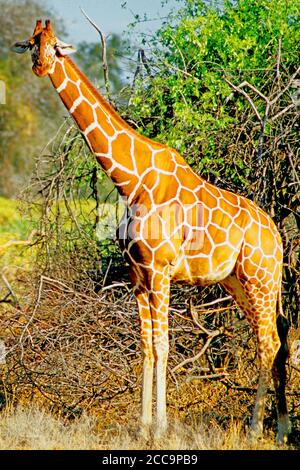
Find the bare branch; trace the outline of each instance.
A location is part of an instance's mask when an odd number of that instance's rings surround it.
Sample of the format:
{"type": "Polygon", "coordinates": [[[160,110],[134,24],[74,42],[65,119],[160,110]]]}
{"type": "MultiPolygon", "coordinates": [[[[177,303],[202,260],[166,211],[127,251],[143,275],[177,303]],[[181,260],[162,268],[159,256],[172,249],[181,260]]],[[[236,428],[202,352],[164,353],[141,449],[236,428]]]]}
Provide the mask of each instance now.
{"type": "Polygon", "coordinates": [[[278,93],[274,99],[270,101],[270,105],[274,105],[285,92],[290,88],[294,81],[297,76],[299,75],[300,71],[300,65],[291,77],[286,86],[278,93]]]}
{"type": "Polygon", "coordinates": [[[233,297],[230,295],[225,297],[217,299],[213,301],[206,303],[195,306],[192,307],[195,309],[200,309],[204,308],[208,306],[215,305],[217,303],[224,302],[229,300],[233,300],[233,297]]]}
{"type": "Polygon", "coordinates": [[[3,282],[9,292],[8,296],[5,297],[5,299],[1,300],[1,302],[7,302],[7,299],[9,295],[12,297],[14,304],[18,306],[19,304],[18,298],[17,297],[11,285],[8,280],[3,271],[2,270],[1,277],[3,282]]]}
{"type": "MultiPolygon", "coordinates": [[[[214,337],[219,335],[221,331],[217,330],[215,331],[210,333],[210,335],[206,342],[199,352],[194,356],[186,359],[184,360],[180,363],[175,366],[172,370],[173,373],[177,370],[189,363],[197,361],[206,351],[208,348],[211,342],[214,337]]],[[[206,331],[205,329],[202,330],[206,331]]],[[[199,327],[201,326],[199,325],[198,325],[199,327]]]]}
{"type": "Polygon", "coordinates": [[[224,79],[229,86],[235,91],[243,95],[247,100],[252,108],[260,123],[262,122],[262,118],[259,113],[253,101],[250,97],[245,91],[241,89],[241,86],[245,84],[247,82],[243,82],[241,85],[237,86],[236,86],[229,81],[229,80],[224,77],[224,79]]]}
{"type": "Polygon", "coordinates": [[[0,246],[0,253],[8,248],[12,246],[26,246],[31,244],[34,236],[38,233],[37,232],[36,230],[33,230],[30,234],[27,240],[10,240],[0,246]]]}
{"type": "Polygon", "coordinates": [[[258,95],[262,99],[268,104],[270,103],[270,102],[269,98],[265,96],[262,92],[255,87],[253,85],[246,81],[245,81],[238,85],[239,89],[240,88],[248,87],[249,88],[258,95]]]}
{"type": "Polygon", "coordinates": [[[292,109],[297,105],[294,103],[290,103],[288,106],[283,109],[273,116],[270,117],[270,120],[273,122],[287,112],[291,109],[292,109]]]}
{"type": "Polygon", "coordinates": [[[85,17],[96,30],[99,33],[101,41],[102,47],[102,65],[103,69],[105,86],[108,100],[110,104],[114,105],[111,95],[109,80],[109,73],[107,59],[107,47],[106,38],[104,34],[98,26],[87,14],[83,9],[84,8],[80,8],[82,13],[85,17]]]}
{"type": "Polygon", "coordinates": [[[188,376],[186,380],[186,383],[188,383],[194,380],[216,379],[219,378],[226,376],[229,376],[230,374],[226,372],[223,372],[219,373],[211,374],[200,376],[202,375],[196,376],[188,376]]]}
{"type": "Polygon", "coordinates": [[[299,191],[300,189],[300,180],[296,169],[292,158],[292,154],[293,154],[291,150],[290,146],[288,146],[288,151],[287,153],[289,160],[290,163],[296,180],[298,185],[299,185],[299,191]]]}
{"type": "Polygon", "coordinates": [[[280,71],[281,53],[281,45],[282,41],[281,38],[279,38],[278,43],[278,50],[276,60],[276,77],[278,84],[280,80],[280,71]]]}

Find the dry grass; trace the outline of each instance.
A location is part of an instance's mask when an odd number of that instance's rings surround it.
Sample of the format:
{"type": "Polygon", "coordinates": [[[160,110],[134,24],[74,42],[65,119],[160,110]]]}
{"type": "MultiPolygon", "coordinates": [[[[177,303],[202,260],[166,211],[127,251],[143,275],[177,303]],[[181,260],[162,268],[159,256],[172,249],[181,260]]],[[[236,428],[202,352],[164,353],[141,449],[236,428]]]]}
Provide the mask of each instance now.
{"type": "Polygon", "coordinates": [[[70,422],[46,412],[41,408],[31,406],[27,407],[19,406],[12,410],[5,411],[2,415],[0,423],[0,449],[5,450],[9,449],[20,450],[32,449],[37,450],[70,449],[99,450],[138,450],[142,449],[165,450],[244,450],[248,449],[257,450],[271,450],[288,448],[281,446],[277,446],[274,441],[273,436],[265,436],[262,440],[251,443],[241,426],[232,420],[228,429],[224,431],[215,421],[207,425],[201,421],[197,424],[188,425],[177,420],[172,420],[167,436],[157,441],[151,439],[147,442],[138,437],[137,421],[133,418],[127,426],[121,426],[117,425],[104,428],[101,419],[91,415],[86,414],[70,422]]]}

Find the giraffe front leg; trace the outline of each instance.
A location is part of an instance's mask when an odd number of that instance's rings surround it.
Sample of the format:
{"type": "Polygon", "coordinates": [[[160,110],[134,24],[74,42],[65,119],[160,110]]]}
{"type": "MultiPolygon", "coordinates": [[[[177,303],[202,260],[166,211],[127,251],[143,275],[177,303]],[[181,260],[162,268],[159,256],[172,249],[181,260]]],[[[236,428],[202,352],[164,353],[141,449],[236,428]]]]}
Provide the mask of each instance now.
{"type": "Polygon", "coordinates": [[[154,347],[156,363],[156,376],[157,380],[156,385],[157,409],[157,420],[155,433],[155,437],[158,439],[163,436],[167,429],[166,397],[166,377],[168,354],[168,335],[164,335],[159,338],[158,343],[154,343],[154,347]]]}
{"type": "Polygon", "coordinates": [[[153,383],[153,368],[154,360],[152,346],[152,332],[147,329],[152,327],[147,324],[147,328],[145,328],[145,322],[141,319],[142,341],[143,367],[142,386],[142,396],[141,419],[141,424],[140,433],[142,438],[148,439],[150,434],[150,428],[152,424],[152,405],[153,383]]]}
{"type": "Polygon", "coordinates": [[[156,273],[152,281],[152,289],[149,297],[152,321],[153,344],[156,369],[156,400],[157,418],[156,423],[155,438],[159,438],[166,432],[167,428],[166,397],[166,376],[169,347],[168,328],[168,319],[169,291],[170,283],[168,275],[163,273],[156,273]]]}
{"type": "Polygon", "coordinates": [[[148,293],[144,291],[139,291],[135,293],[138,304],[141,333],[141,345],[143,360],[142,385],[141,402],[140,434],[142,438],[149,439],[152,422],[152,405],[153,383],[153,370],[154,360],[152,340],[152,323],[148,297],[148,293]]]}

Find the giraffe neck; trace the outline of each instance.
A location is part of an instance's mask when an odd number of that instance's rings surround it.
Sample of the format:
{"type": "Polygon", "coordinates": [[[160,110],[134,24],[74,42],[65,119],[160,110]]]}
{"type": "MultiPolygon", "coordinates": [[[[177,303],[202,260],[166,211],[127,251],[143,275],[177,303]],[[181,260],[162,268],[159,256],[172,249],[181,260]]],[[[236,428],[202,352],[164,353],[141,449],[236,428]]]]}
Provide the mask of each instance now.
{"type": "Polygon", "coordinates": [[[141,181],[141,176],[151,165],[153,150],[161,145],[143,137],[131,128],[105,100],[88,79],[78,68],[68,56],[64,57],[57,57],[53,68],[49,75],[51,80],[61,99],[78,126],[88,145],[101,165],[118,189],[122,196],[129,198],[137,191],[141,181]]]}

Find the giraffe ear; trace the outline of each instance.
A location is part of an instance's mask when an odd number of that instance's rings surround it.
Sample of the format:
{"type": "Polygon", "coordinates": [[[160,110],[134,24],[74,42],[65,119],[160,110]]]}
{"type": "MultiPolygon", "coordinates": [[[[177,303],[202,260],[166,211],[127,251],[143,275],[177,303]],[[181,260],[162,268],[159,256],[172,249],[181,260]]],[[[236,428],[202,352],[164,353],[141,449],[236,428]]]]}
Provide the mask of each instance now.
{"type": "Polygon", "coordinates": [[[22,54],[28,50],[30,47],[31,49],[31,45],[30,41],[23,41],[21,42],[16,42],[11,48],[12,51],[17,53],[22,54]]]}
{"type": "Polygon", "coordinates": [[[76,48],[73,46],[69,44],[64,43],[64,42],[57,39],[56,45],[56,49],[59,53],[59,54],[63,56],[68,55],[72,53],[76,52],[76,48]]]}

